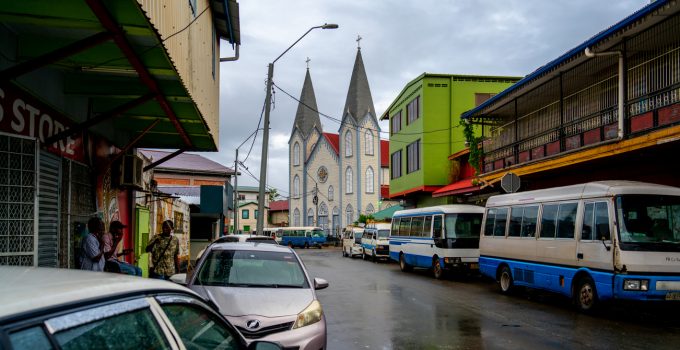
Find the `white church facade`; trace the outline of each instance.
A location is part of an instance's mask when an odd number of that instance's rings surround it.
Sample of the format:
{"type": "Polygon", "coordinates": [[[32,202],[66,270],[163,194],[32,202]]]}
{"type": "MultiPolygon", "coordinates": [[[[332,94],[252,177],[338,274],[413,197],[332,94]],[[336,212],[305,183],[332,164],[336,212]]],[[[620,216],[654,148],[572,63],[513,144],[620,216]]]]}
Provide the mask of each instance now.
{"type": "Polygon", "coordinates": [[[289,179],[290,183],[289,216],[289,226],[319,226],[326,230],[328,234],[337,234],[341,228],[358,220],[360,214],[369,215],[395,204],[386,200],[389,193],[388,161],[389,141],[380,140],[380,129],[374,107],[360,49],[358,49],[344,107],[342,121],[336,133],[324,132],[321,125],[309,68],[307,70],[289,143],[289,179]]]}

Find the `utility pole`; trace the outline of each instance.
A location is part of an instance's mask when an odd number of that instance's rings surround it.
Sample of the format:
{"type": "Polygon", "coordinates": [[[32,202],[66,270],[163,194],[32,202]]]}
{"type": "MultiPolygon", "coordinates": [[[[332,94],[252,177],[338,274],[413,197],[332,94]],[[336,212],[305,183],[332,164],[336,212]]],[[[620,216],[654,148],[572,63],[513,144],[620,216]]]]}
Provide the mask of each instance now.
{"type": "Polygon", "coordinates": [[[233,200],[233,208],[234,206],[233,213],[233,233],[236,234],[238,230],[238,191],[237,187],[238,179],[238,147],[236,150],[236,155],[234,163],[234,188],[233,193],[234,197],[233,200]]]}
{"type": "Polygon", "coordinates": [[[315,183],[314,194],[313,201],[314,206],[315,204],[315,215],[314,226],[318,226],[318,183],[315,183]]]}

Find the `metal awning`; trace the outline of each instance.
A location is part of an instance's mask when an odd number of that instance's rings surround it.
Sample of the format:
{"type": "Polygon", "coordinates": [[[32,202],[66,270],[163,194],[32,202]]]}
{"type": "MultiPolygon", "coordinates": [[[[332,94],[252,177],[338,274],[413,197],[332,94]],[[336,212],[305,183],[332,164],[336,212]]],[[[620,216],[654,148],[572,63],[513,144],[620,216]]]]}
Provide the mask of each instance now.
{"type": "MultiPolygon", "coordinates": [[[[26,80],[39,78],[41,70],[50,69],[50,80],[44,83],[52,89],[62,89],[66,98],[72,96],[87,101],[89,124],[75,118],[66,111],[66,115],[83,128],[92,130],[104,136],[120,148],[124,148],[131,140],[138,140],[134,147],[159,148],[181,148],[198,151],[216,150],[217,144],[210,133],[208,125],[188,91],[156,30],[138,2],[134,0],[101,1],[93,0],[66,0],[62,1],[13,1],[5,3],[0,10],[0,21],[16,35],[17,61],[0,66],[0,82],[26,86],[26,80]],[[92,118],[104,123],[92,129],[92,118]]],[[[228,36],[233,44],[239,35],[229,26],[220,25],[219,36],[228,36]]],[[[33,91],[28,87],[26,91],[40,97],[45,91],[33,91]]],[[[223,23],[231,23],[225,18],[223,23]]]]}
{"type": "Polygon", "coordinates": [[[450,195],[471,193],[479,191],[480,187],[472,183],[473,179],[465,179],[453,183],[446,186],[432,193],[432,197],[441,197],[450,195]]]}

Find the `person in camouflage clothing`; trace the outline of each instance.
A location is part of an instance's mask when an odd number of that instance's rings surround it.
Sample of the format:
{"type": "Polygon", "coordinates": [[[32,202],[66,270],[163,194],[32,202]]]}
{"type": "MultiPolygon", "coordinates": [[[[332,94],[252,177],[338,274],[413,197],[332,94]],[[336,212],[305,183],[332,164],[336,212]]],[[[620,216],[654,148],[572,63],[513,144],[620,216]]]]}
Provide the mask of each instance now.
{"type": "Polygon", "coordinates": [[[146,252],[151,253],[152,268],[149,274],[151,278],[168,280],[171,275],[178,273],[179,269],[179,242],[178,238],[171,234],[174,227],[172,220],[165,220],[162,225],[162,230],[161,234],[155,235],[146,247],[146,252]]]}

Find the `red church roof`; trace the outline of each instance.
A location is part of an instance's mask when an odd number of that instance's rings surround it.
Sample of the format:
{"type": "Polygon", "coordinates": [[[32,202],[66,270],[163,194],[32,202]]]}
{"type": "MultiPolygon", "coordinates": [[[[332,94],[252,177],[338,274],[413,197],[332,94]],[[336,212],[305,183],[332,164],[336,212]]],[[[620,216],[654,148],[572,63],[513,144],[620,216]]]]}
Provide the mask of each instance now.
{"type": "Polygon", "coordinates": [[[337,156],[338,153],[339,155],[339,136],[338,134],[328,133],[323,133],[324,136],[329,143],[333,148],[337,156]]]}

